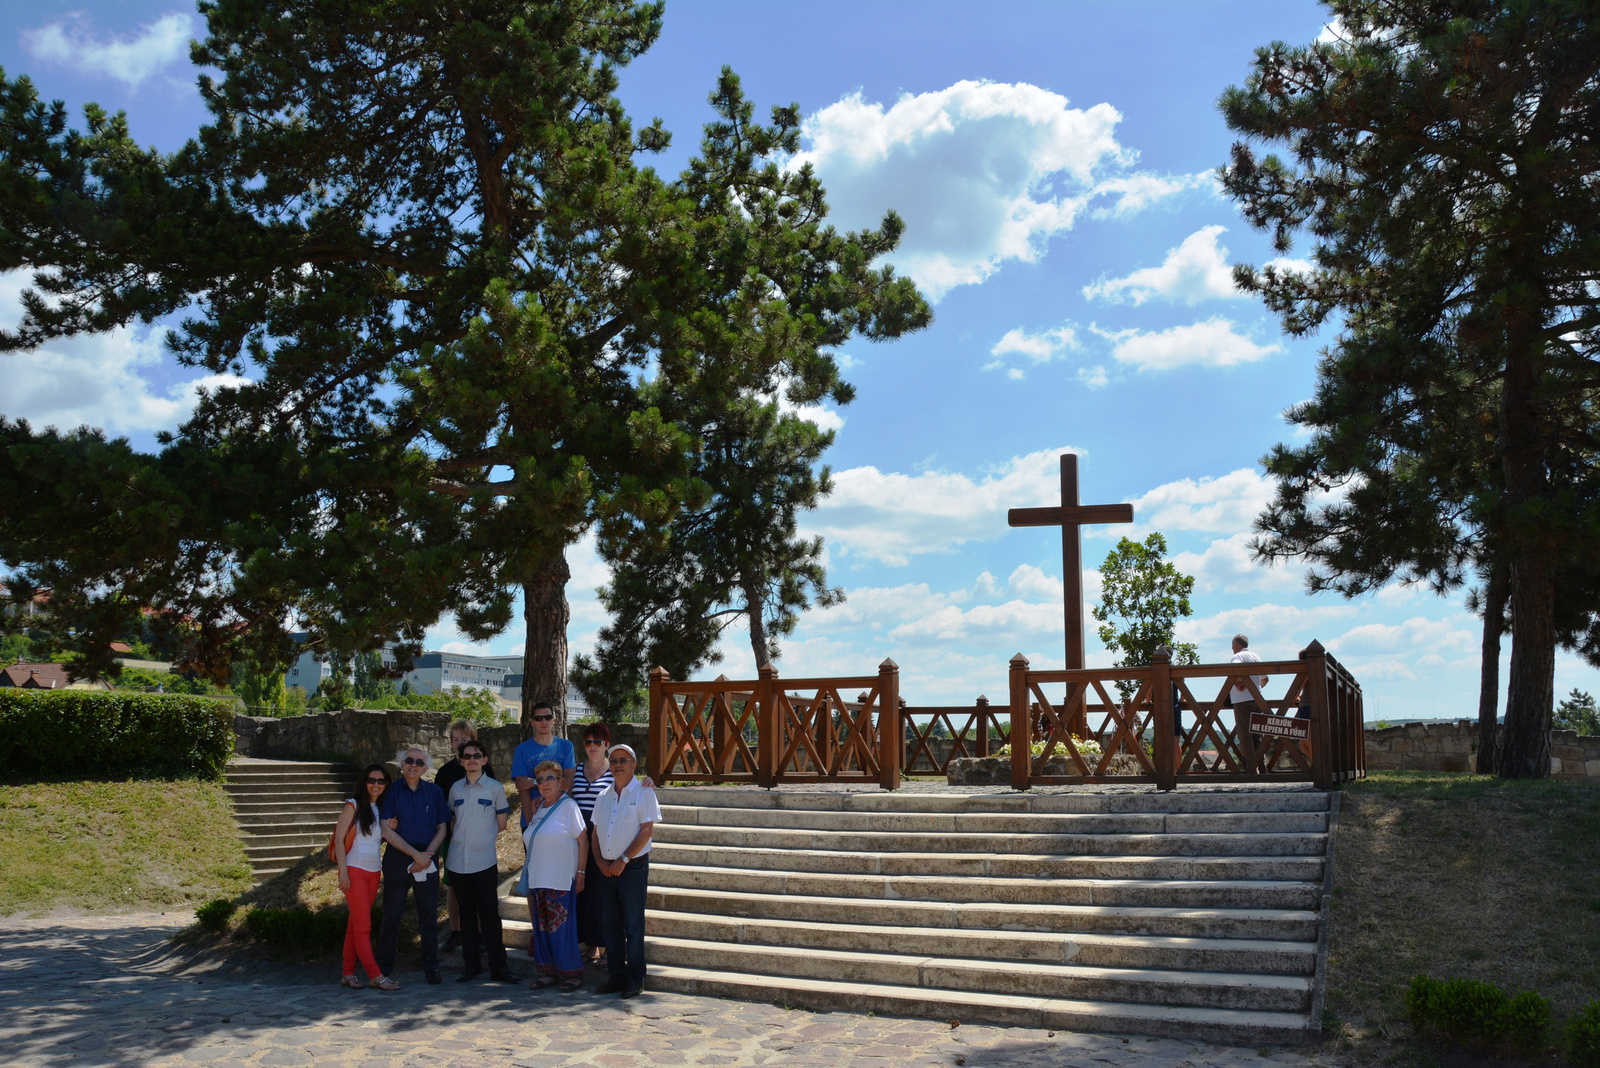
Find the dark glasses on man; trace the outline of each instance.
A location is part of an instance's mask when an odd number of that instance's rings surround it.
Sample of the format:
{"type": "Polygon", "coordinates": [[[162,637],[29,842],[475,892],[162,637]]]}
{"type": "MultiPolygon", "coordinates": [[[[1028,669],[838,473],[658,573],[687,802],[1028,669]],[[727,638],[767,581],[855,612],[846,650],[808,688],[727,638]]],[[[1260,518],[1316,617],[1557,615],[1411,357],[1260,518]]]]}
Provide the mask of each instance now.
{"type": "Polygon", "coordinates": [[[633,762],[633,758],[624,755],[609,757],[609,763],[614,764],[626,763],[633,762]]]}
{"type": "Polygon", "coordinates": [[[545,715],[535,715],[531,718],[536,721],[549,721],[554,719],[553,714],[547,714],[545,715]]]}
{"type": "Polygon", "coordinates": [[[402,762],[403,764],[408,765],[421,766],[425,767],[428,762],[424,759],[406,757],[402,762]]]}
{"type": "Polygon", "coordinates": [[[464,761],[481,761],[485,759],[484,753],[467,753],[462,755],[460,759],[464,761]]]}

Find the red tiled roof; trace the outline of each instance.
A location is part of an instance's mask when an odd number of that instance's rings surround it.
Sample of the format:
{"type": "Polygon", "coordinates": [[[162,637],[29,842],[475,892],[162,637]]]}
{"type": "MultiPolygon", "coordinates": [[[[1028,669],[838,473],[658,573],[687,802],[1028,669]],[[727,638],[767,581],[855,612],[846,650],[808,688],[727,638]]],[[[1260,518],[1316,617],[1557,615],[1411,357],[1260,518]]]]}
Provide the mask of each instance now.
{"type": "Polygon", "coordinates": [[[132,650],[129,644],[119,641],[113,641],[109,643],[110,645],[110,650],[115,653],[124,654],[130,653],[132,650]]]}
{"type": "Polygon", "coordinates": [[[17,663],[0,670],[0,687],[13,688],[61,689],[68,685],[68,677],[64,665],[57,663],[17,663]]]}

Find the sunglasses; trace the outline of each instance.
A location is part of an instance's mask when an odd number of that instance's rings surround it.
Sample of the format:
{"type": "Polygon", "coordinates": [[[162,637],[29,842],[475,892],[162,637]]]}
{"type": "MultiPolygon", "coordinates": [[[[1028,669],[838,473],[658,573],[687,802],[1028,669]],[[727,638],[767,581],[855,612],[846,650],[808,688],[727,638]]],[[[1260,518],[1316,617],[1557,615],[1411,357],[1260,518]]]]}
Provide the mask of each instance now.
{"type": "Polygon", "coordinates": [[[384,786],[388,785],[388,780],[383,778],[368,778],[366,781],[368,785],[375,785],[384,786]]]}
{"type": "Polygon", "coordinates": [[[634,762],[633,758],[625,756],[614,756],[609,759],[609,763],[613,764],[632,763],[634,762]]]}
{"type": "Polygon", "coordinates": [[[536,782],[541,784],[561,781],[560,776],[548,775],[536,778],[536,782]]]}
{"type": "Polygon", "coordinates": [[[554,715],[536,715],[531,718],[535,721],[550,721],[554,719],[554,715]]]}
{"type": "Polygon", "coordinates": [[[585,746],[603,746],[607,744],[603,739],[594,738],[584,739],[585,746]]]}
{"type": "Polygon", "coordinates": [[[481,761],[487,758],[481,753],[473,753],[471,754],[464,754],[459,758],[463,761],[481,761]]]}
{"type": "Polygon", "coordinates": [[[402,762],[402,764],[426,767],[427,763],[426,759],[411,758],[407,757],[402,762]]]}

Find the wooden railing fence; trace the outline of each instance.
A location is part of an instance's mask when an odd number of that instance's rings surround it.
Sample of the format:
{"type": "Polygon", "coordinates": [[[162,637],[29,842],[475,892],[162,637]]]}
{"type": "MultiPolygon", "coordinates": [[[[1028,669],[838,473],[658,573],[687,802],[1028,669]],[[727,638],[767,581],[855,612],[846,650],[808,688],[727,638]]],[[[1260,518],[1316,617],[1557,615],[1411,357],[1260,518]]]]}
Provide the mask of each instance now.
{"type": "Polygon", "coordinates": [[[840,782],[875,783],[887,789],[899,788],[904,743],[899,728],[898,666],[886,659],[875,676],[781,680],[775,667],[764,665],[755,681],[673,682],[662,668],[649,675],[649,769],[659,781],[718,782],[751,782],[768,788],[782,782],[840,782]],[[858,700],[850,701],[844,695],[858,691],[858,700]]]}
{"type": "Polygon", "coordinates": [[[1247,676],[1238,664],[1174,666],[1165,650],[1148,667],[1033,671],[1020,653],[1011,661],[1010,706],[1013,738],[1026,736],[1043,745],[1040,754],[1019,744],[1012,747],[1012,783],[1017,790],[1036,784],[1150,782],[1169,790],[1179,783],[1270,781],[1310,781],[1323,788],[1365,775],[1361,691],[1352,675],[1314,640],[1296,660],[1249,663],[1247,676]],[[1262,724],[1270,730],[1307,728],[1305,741],[1253,732],[1242,711],[1229,708],[1229,693],[1236,686],[1249,692],[1260,712],[1281,722],[1262,724]],[[1288,681],[1279,697],[1267,697],[1257,679],[1268,676],[1267,690],[1276,691],[1283,675],[1288,681]],[[1111,693],[1119,682],[1134,691],[1126,700],[1111,693]],[[1063,696],[1052,701],[1044,687],[1063,686],[1063,696]],[[1193,719],[1181,732],[1174,728],[1186,711],[1193,719]]]}
{"type": "Polygon", "coordinates": [[[886,659],[874,676],[785,680],[768,664],[754,681],[673,682],[660,667],[649,674],[649,770],[660,781],[758,784],[817,782],[871,783],[897,789],[903,772],[943,774],[953,758],[986,756],[1011,741],[1012,785],[1149,782],[1168,790],[1180,783],[1310,781],[1324,788],[1365,775],[1361,690],[1352,675],[1314,640],[1295,660],[1251,663],[1246,677],[1235,664],[1174,666],[1165,651],[1148,667],[1032,671],[1021,653],[1011,661],[1009,707],[992,709],[985,697],[968,706],[905,706],[900,703],[898,666],[886,659]],[[1228,707],[1233,686],[1246,688],[1267,720],[1251,726],[1242,710],[1228,707]]]}

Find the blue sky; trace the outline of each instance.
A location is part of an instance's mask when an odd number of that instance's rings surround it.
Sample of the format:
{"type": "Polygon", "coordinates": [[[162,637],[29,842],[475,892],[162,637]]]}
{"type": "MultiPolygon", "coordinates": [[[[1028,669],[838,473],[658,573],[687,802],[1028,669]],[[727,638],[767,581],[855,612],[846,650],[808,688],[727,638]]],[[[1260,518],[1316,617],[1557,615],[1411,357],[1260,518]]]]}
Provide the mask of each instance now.
{"type": "MultiPolygon", "coordinates": [[[[1311,41],[1325,28],[1322,9],[1303,2],[788,3],[671,0],[661,41],[622,75],[622,99],[639,122],[660,115],[676,138],[659,167],[674,173],[695,149],[719,67],[732,65],[758,107],[797,102],[806,118],[804,156],[818,168],[841,226],[870,225],[892,206],[909,224],[897,262],[935,300],[933,326],[897,343],[846,345],[841,358],[859,395],[849,408],[808,413],[840,434],[830,457],[837,490],[806,525],[827,538],[832,579],[848,591],[842,607],[806,615],[778,665],[783,675],[866,674],[892,655],[912,703],[966,703],[980,693],[1003,698],[1007,659],[1020,649],[1039,667],[1061,664],[1060,540],[1050,529],[1008,530],[1006,508],[1055,503],[1058,453],[1077,450],[1085,502],[1133,501],[1135,527],[1103,528],[1084,538],[1085,590],[1094,599],[1097,566],[1119,535],[1163,531],[1183,569],[1196,576],[1195,616],[1179,628],[1207,660],[1226,659],[1228,636],[1243,629],[1263,658],[1289,658],[1315,637],[1353,668],[1365,689],[1369,717],[1475,716],[1478,626],[1460,602],[1397,586],[1358,601],[1304,594],[1301,569],[1253,565],[1247,549],[1251,521],[1271,493],[1256,461],[1276,442],[1293,439],[1282,411],[1310,395],[1321,338],[1286,339],[1259,304],[1232,291],[1227,264],[1274,258],[1210,178],[1232,143],[1214,104],[1222,89],[1245,78],[1253,49],[1274,40],[1311,41]]],[[[203,120],[185,45],[203,26],[183,4],[130,2],[8,5],[0,13],[0,66],[32,75],[46,96],[125,109],[139,141],[175,149],[203,120]]],[[[90,422],[145,444],[188,412],[197,376],[173,365],[156,338],[135,329],[9,357],[7,415],[66,426],[90,422]]],[[[573,650],[588,649],[603,618],[592,591],[606,576],[586,543],[572,553],[573,650]]],[[[1556,690],[1597,687],[1594,670],[1560,654],[1556,690]]],[[[730,635],[721,672],[748,678],[753,667],[744,634],[730,635]]],[[[468,650],[446,619],[429,635],[435,646],[468,650]]],[[[0,306],[12,305],[24,278],[0,276],[0,306]]],[[[520,653],[520,627],[483,648],[520,653]]],[[[1090,623],[1089,663],[1109,664],[1090,623]]]]}

